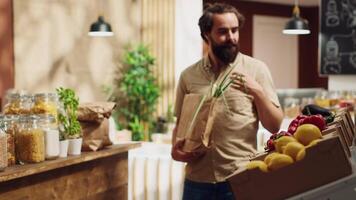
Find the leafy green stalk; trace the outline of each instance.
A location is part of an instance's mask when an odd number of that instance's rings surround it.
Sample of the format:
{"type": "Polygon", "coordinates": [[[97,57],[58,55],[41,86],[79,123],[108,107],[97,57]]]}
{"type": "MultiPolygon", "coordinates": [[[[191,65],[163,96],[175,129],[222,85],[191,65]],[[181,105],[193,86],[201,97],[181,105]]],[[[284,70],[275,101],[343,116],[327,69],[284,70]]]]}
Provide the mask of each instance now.
{"type": "Polygon", "coordinates": [[[232,84],[233,80],[230,79],[226,84],[226,82],[228,79],[228,77],[233,69],[233,67],[230,68],[232,69],[230,69],[224,74],[223,79],[219,84],[215,90],[214,93],[213,97],[220,97],[228,87],[232,84]]]}
{"type": "Polygon", "coordinates": [[[205,95],[203,96],[202,96],[201,100],[197,108],[194,113],[193,118],[191,122],[189,127],[188,132],[189,133],[192,131],[193,125],[200,110],[201,110],[201,106],[202,108],[204,101],[205,103],[206,95],[205,95]]]}

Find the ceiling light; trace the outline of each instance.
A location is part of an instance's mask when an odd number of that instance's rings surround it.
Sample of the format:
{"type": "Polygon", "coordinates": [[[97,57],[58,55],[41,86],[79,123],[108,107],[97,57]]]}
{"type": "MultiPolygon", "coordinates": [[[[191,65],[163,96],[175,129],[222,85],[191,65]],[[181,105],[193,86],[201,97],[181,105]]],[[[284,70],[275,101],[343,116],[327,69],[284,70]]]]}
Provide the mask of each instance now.
{"type": "Polygon", "coordinates": [[[114,35],[112,31],[111,26],[110,24],[105,22],[103,17],[101,16],[99,16],[97,21],[91,24],[89,33],[88,34],[89,36],[100,37],[105,37],[112,36],[114,35]]]}
{"type": "Polygon", "coordinates": [[[309,26],[308,25],[308,21],[300,17],[300,10],[298,6],[298,1],[296,0],[295,3],[293,10],[293,14],[292,18],[288,21],[283,31],[283,34],[292,34],[296,35],[305,34],[310,34],[309,26]]]}

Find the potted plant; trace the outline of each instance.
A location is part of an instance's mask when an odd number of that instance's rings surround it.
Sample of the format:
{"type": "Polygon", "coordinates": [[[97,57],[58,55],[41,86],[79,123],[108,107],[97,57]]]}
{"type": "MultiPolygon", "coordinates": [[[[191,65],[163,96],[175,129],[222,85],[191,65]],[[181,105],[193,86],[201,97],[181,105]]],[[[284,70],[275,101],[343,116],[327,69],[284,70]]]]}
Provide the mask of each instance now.
{"type": "Polygon", "coordinates": [[[66,133],[63,128],[62,129],[60,125],[59,131],[60,149],[59,157],[67,157],[68,153],[68,147],[69,141],[68,141],[66,133]]]}
{"type": "Polygon", "coordinates": [[[173,130],[174,129],[176,125],[176,121],[173,110],[173,106],[171,105],[168,106],[166,117],[167,119],[167,132],[168,134],[172,134],[173,130]]]}
{"type": "Polygon", "coordinates": [[[81,128],[79,121],[77,119],[77,113],[79,103],[79,99],[73,90],[69,88],[63,88],[61,87],[56,89],[59,99],[63,106],[63,112],[59,112],[58,116],[61,132],[65,133],[64,138],[68,138],[68,155],[79,155],[81,152],[82,141],[81,128]]]}
{"type": "Polygon", "coordinates": [[[127,50],[124,55],[121,68],[119,68],[121,77],[116,78],[116,93],[110,96],[114,96],[118,106],[116,111],[122,127],[132,131],[132,140],[136,141],[143,140],[149,141],[149,137],[148,133],[154,119],[153,115],[156,110],[156,106],[159,95],[159,87],[151,68],[154,64],[154,59],[149,53],[148,48],[142,45],[139,45],[131,50],[127,50]]]}

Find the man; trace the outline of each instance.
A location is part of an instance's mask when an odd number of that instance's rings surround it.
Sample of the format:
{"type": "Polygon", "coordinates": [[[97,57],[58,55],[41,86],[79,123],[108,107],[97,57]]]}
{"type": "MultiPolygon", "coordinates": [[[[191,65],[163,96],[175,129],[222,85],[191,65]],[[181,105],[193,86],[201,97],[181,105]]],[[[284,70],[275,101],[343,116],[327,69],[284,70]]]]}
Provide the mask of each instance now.
{"type": "Polygon", "coordinates": [[[176,129],[173,136],[172,158],[178,161],[187,162],[186,171],[186,179],[184,185],[183,199],[233,199],[233,195],[225,178],[238,169],[241,165],[246,163],[256,152],[256,138],[259,120],[266,129],[273,133],[278,131],[283,117],[283,113],[280,107],[269,70],[264,63],[239,52],[239,31],[243,24],[244,18],[233,6],[217,3],[207,7],[199,20],[201,35],[208,46],[208,55],[182,72],[177,90],[175,113],[179,122],[184,95],[189,93],[208,94],[211,87],[211,82],[215,82],[220,75],[233,68],[230,78],[234,81],[226,91],[224,95],[230,111],[218,110],[212,131],[212,147],[205,152],[199,153],[190,153],[182,151],[183,141],[176,141],[176,129]]]}

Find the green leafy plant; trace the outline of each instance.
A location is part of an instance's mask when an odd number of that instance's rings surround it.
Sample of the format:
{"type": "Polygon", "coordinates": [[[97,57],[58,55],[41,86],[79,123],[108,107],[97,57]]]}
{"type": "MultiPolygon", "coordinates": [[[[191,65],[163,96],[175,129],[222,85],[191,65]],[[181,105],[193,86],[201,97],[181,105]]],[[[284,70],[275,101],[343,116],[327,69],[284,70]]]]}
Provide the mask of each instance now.
{"type": "Polygon", "coordinates": [[[55,89],[59,97],[60,102],[63,104],[63,110],[59,112],[58,117],[58,119],[60,124],[61,138],[59,139],[65,139],[66,135],[70,138],[80,138],[81,136],[81,127],[79,122],[77,119],[77,115],[76,113],[78,109],[79,103],[79,99],[76,95],[73,89],[60,87],[60,88],[55,89]],[[63,133],[67,134],[65,135],[63,133]]]}
{"type": "Polygon", "coordinates": [[[132,136],[132,140],[136,141],[140,141],[144,139],[144,135],[143,134],[139,134],[144,132],[144,128],[137,117],[135,117],[134,121],[130,122],[129,123],[129,127],[133,134],[132,136]]]}
{"type": "Polygon", "coordinates": [[[168,107],[166,116],[168,124],[169,123],[173,123],[175,122],[174,117],[173,106],[170,104],[168,107]]]}
{"type": "Polygon", "coordinates": [[[117,111],[119,114],[119,118],[123,118],[121,126],[131,130],[133,135],[132,140],[140,140],[144,139],[144,131],[148,132],[149,128],[152,127],[152,123],[154,118],[153,115],[156,110],[156,105],[160,94],[158,85],[151,69],[154,64],[154,59],[150,54],[147,47],[139,44],[138,46],[125,52],[122,61],[123,66],[122,67],[121,76],[117,80],[117,86],[119,91],[116,99],[118,104],[117,111]]]}

